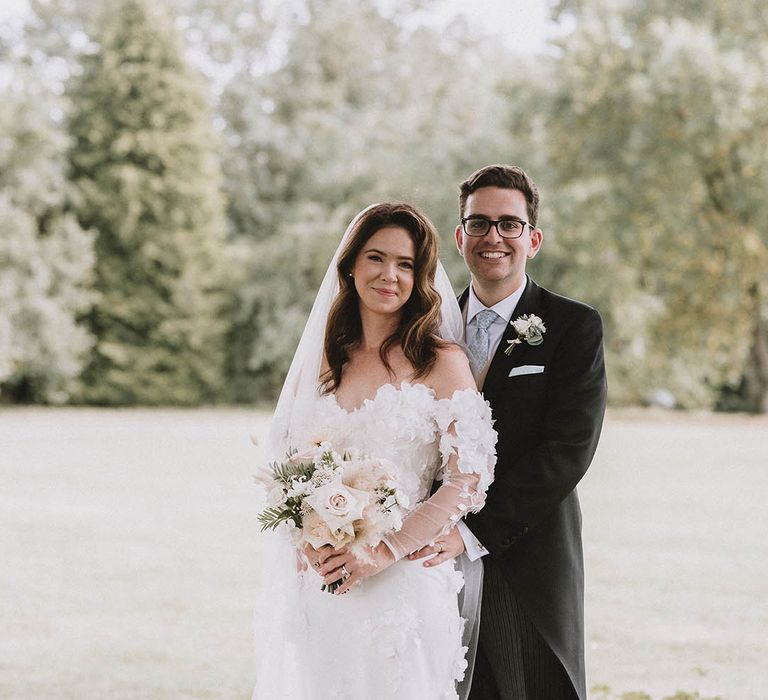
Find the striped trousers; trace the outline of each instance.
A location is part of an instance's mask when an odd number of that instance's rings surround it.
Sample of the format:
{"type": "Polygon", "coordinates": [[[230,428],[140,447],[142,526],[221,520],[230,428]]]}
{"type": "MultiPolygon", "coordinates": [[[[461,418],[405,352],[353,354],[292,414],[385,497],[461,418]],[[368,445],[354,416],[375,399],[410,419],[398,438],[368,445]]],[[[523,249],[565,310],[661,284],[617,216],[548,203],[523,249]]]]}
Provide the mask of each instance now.
{"type": "Polygon", "coordinates": [[[497,565],[489,557],[485,557],[482,606],[478,648],[469,700],[578,700],[577,694],[562,664],[541,636],[521,606],[497,565]]]}

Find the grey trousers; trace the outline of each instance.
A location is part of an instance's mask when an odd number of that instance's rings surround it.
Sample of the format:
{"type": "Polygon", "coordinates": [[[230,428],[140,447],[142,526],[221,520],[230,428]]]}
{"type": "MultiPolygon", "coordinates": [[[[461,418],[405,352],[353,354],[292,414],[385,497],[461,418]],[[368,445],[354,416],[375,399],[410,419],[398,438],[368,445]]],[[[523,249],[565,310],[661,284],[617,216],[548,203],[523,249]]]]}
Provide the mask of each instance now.
{"type": "Polygon", "coordinates": [[[498,567],[490,558],[485,557],[484,564],[483,596],[478,650],[469,700],[578,700],[577,694],[562,664],[541,636],[517,600],[498,567]]]}

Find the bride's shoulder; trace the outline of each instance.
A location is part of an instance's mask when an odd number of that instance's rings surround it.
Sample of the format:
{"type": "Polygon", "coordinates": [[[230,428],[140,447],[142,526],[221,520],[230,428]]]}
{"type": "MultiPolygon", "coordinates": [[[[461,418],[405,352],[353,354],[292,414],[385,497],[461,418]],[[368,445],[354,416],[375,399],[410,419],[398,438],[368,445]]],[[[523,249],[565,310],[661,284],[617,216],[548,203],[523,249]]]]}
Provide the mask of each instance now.
{"type": "Polygon", "coordinates": [[[424,382],[434,390],[436,398],[451,398],[456,391],[464,389],[477,390],[475,381],[471,372],[467,356],[461,347],[452,343],[443,343],[437,350],[437,358],[424,382]]]}
{"type": "Polygon", "coordinates": [[[458,344],[454,342],[441,339],[440,343],[437,347],[437,364],[449,362],[458,363],[465,363],[469,367],[467,356],[463,348],[458,344]]]}

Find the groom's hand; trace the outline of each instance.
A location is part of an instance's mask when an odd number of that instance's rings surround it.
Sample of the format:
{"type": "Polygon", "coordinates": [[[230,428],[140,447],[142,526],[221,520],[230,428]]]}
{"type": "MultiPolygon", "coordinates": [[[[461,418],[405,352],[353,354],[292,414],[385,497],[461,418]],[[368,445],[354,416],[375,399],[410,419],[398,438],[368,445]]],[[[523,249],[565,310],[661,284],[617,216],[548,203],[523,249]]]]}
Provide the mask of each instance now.
{"type": "Polygon", "coordinates": [[[464,540],[456,527],[453,527],[448,533],[440,537],[432,544],[424,547],[409,555],[407,559],[414,560],[430,556],[432,557],[424,562],[424,566],[428,567],[437,565],[461,555],[465,550],[464,540]]]}

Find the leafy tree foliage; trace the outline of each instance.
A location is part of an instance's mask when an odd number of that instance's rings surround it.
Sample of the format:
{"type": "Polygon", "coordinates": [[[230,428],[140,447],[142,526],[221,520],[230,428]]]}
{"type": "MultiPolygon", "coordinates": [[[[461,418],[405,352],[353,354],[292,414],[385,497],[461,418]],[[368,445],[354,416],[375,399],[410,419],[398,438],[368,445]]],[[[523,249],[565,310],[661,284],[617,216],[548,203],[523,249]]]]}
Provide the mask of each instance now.
{"type": "MultiPolygon", "coordinates": [[[[70,78],[67,94],[51,112],[47,99],[27,100],[23,108],[38,136],[37,181],[22,165],[22,134],[11,131],[10,167],[2,171],[1,205],[13,221],[2,243],[4,322],[0,330],[0,382],[14,382],[32,397],[50,396],[24,376],[50,376],[51,392],[63,398],[91,341],[75,319],[91,293],[97,301],[85,320],[96,339],[80,399],[104,403],[155,403],[269,399],[279,386],[328,259],[352,214],[370,202],[401,198],[423,207],[443,236],[443,259],[458,289],[468,280],[453,243],[457,183],[481,164],[516,161],[542,185],[545,249],[531,265],[533,276],[558,291],[590,301],[604,313],[613,403],[647,402],[656,390],[670,392],[678,405],[768,409],[768,253],[766,35],[768,19],[759,2],[561,0],[556,12],[574,28],[547,55],[523,56],[457,22],[438,32],[421,22],[432,0],[391,3],[383,0],[242,0],[166,0],[175,24],[140,0],[93,5],[85,0],[32,0],[24,47],[15,47],[37,79],[35,89],[51,96],[70,78]],[[40,188],[65,141],[57,114],[67,113],[79,224],[68,218],[64,182],[40,188]],[[95,280],[89,292],[90,244],[86,229],[97,231],[95,280]],[[44,306],[51,318],[30,325],[27,309],[44,306]],[[80,258],[52,252],[54,245],[64,250],[83,249],[80,258]],[[187,65],[208,77],[207,91],[187,65]],[[71,260],[63,273],[53,259],[71,260]]],[[[11,125],[19,108],[11,96],[0,112],[11,125]]]]}
{"type": "Polygon", "coordinates": [[[222,271],[220,264],[224,229],[217,160],[204,86],[183,60],[180,42],[168,19],[144,0],[129,0],[108,5],[96,36],[99,50],[83,59],[83,72],[69,88],[74,108],[69,119],[74,141],[70,154],[72,177],[80,195],[77,212],[82,225],[96,230],[96,286],[99,296],[87,318],[97,343],[84,376],[83,400],[101,403],[195,403],[216,400],[222,384],[224,323],[220,316],[222,271]]]}
{"type": "Polygon", "coordinates": [[[225,89],[220,109],[226,123],[223,161],[233,235],[252,243],[254,263],[240,292],[239,316],[230,340],[231,366],[243,399],[271,395],[280,384],[322,274],[343,231],[354,213],[371,202],[402,198],[422,207],[445,235],[443,257],[450,268],[464,277],[463,265],[453,249],[453,231],[457,216],[455,185],[472,169],[490,160],[509,160],[512,142],[497,122],[506,112],[496,73],[481,68],[499,58],[458,24],[441,35],[425,27],[407,28],[402,16],[385,15],[373,1],[327,0],[301,3],[301,19],[286,32],[282,58],[269,72],[238,74],[225,89]]]}
{"type": "Polygon", "coordinates": [[[30,67],[22,62],[12,64],[8,61],[5,66],[13,65],[13,76],[0,92],[0,210],[0,219],[3,223],[0,239],[0,385],[4,398],[19,401],[52,402],[67,401],[93,341],[86,329],[77,323],[77,317],[94,298],[90,288],[93,261],[93,236],[78,225],[70,211],[70,188],[66,178],[66,151],[69,141],[61,123],[55,119],[61,112],[60,100],[37,82],[30,67]]]}
{"type": "Polygon", "coordinates": [[[768,67],[764,35],[754,31],[766,21],[756,4],[643,1],[593,0],[563,4],[576,18],[576,30],[564,40],[557,64],[557,85],[550,95],[548,133],[557,211],[560,260],[556,270],[565,287],[594,300],[606,300],[614,398],[633,402],[645,399],[649,387],[670,389],[680,405],[711,405],[723,385],[737,385],[743,376],[751,376],[751,408],[768,409],[768,363],[755,348],[766,347],[768,290],[768,222],[765,193],[768,182],[764,165],[768,156],[768,94],[764,80],[768,67]]]}

